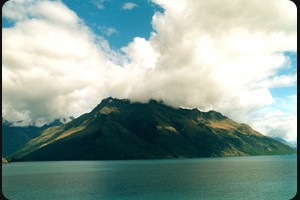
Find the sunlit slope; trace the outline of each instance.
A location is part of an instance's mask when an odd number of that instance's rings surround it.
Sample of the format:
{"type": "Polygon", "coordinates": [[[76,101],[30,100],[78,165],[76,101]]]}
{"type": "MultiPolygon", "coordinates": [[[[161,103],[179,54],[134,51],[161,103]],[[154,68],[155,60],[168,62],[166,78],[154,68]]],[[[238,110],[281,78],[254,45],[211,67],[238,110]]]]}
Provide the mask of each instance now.
{"type": "Polygon", "coordinates": [[[55,120],[49,124],[46,124],[41,127],[33,126],[35,125],[23,126],[16,126],[12,123],[2,118],[2,156],[6,156],[18,150],[19,149],[26,143],[30,140],[41,135],[43,131],[50,127],[59,126],[65,123],[62,121],[67,119],[64,118],[55,120]]]}
{"type": "Polygon", "coordinates": [[[18,151],[10,155],[8,158],[14,160],[87,160],[110,159],[140,159],[163,158],[180,158],[203,157],[259,155],[288,154],[296,153],[296,150],[269,137],[264,136],[245,124],[240,124],[215,111],[203,112],[196,109],[190,110],[170,107],[153,100],[146,104],[138,103],[131,103],[127,100],[121,100],[110,98],[103,100],[94,110],[75,119],[70,122],[58,127],[53,127],[46,130],[38,137],[30,141],[18,151]]]}

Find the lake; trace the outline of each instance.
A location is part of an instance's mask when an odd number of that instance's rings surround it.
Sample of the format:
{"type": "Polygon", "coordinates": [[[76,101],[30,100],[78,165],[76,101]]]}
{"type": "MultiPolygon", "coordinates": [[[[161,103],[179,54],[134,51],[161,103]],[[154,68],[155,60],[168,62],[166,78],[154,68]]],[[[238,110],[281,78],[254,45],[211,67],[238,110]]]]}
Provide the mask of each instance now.
{"type": "Polygon", "coordinates": [[[2,189],[4,196],[11,200],[42,200],[53,199],[58,200],[62,199],[99,200],[202,200],[213,199],[217,200],[254,199],[279,200],[290,199],[296,194],[297,188],[297,155],[286,155],[284,156],[260,156],[238,157],[212,158],[183,159],[171,160],[141,160],[119,161],[64,161],[42,162],[21,162],[6,164],[2,164],[2,189]]]}

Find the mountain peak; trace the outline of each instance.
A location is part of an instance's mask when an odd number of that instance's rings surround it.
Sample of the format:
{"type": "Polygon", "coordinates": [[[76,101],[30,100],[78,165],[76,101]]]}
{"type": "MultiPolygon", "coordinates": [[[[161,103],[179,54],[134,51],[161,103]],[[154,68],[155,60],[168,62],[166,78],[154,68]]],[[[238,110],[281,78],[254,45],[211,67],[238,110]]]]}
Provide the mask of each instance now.
{"type": "Polygon", "coordinates": [[[99,106],[100,105],[118,105],[122,103],[128,103],[131,101],[128,99],[119,99],[111,97],[109,97],[104,99],[100,102],[99,106]]]}
{"type": "Polygon", "coordinates": [[[37,160],[88,160],[111,159],[179,158],[223,156],[265,155],[293,153],[296,151],[288,146],[263,135],[255,131],[248,126],[235,122],[227,117],[216,111],[203,112],[197,109],[175,109],[155,100],[151,100],[147,103],[143,103],[131,102],[127,99],[117,99],[110,97],[102,100],[92,112],[84,114],[68,123],[58,127],[53,127],[44,131],[41,136],[29,141],[22,149],[9,156],[10,159],[37,160]]]}
{"type": "Polygon", "coordinates": [[[211,119],[222,120],[227,119],[229,118],[216,111],[212,110],[211,110],[206,113],[207,115],[205,116],[207,116],[211,119]]]}

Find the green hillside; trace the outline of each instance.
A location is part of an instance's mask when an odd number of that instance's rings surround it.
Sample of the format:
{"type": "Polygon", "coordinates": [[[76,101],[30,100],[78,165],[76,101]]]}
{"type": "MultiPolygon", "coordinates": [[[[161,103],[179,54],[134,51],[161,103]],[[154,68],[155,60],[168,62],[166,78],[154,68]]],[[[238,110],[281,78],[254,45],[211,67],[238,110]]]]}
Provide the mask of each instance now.
{"type": "Polygon", "coordinates": [[[146,104],[140,103],[132,103],[128,100],[120,100],[111,98],[103,99],[100,104],[89,113],[87,113],[61,126],[51,127],[47,129],[39,136],[31,140],[19,150],[7,157],[11,160],[86,160],[119,159],[143,159],[166,158],[181,158],[204,157],[261,155],[288,154],[296,153],[296,150],[280,142],[259,133],[246,124],[240,124],[219,113],[214,111],[202,112],[197,109],[192,110],[177,108],[173,108],[153,100],[146,104]]]}
{"type": "Polygon", "coordinates": [[[14,152],[19,149],[26,143],[30,140],[38,136],[45,130],[50,127],[62,125],[63,123],[58,120],[58,119],[49,124],[45,124],[45,125],[41,127],[33,126],[34,125],[28,126],[15,126],[10,122],[2,118],[2,156],[6,156],[14,152]]]}

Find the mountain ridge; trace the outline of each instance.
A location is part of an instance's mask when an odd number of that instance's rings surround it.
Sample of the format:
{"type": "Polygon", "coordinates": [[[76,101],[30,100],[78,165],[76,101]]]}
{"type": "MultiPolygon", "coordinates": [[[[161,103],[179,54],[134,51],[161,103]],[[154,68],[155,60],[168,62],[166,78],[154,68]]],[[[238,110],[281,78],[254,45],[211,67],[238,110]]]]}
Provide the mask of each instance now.
{"type": "Polygon", "coordinates": [[[8,156],[9,160],[93,160],[120,159],[186,158],[201,157],[232,156],[262,155],[289,154],[295,153],[295,150],[286,145],[281,143],[254,130],[249,126],[245,124],[240,124],[215,111],[202,112],[197,109],[190,109],[176,108],[166,105],[162,102],[151,100],[147,103],[130,102],[128,99],[118,100],[110,97],[101,101],[91,112],[86,113],[75,119],[63,125],[56,127],[51,127],[43,131],[41,135],[31,140],[19,150],[8,156]]]}
{"type": "Polygon", "coordinates": [[[17,126],[21,124],[11,122],[7,120],[4,118],[2,118],[2,156],[6,156],[14,152],[20,148],[26,143],[30,140],[34,138],[39,136],[42,132],[48,128],[55,126],[59,126],[74,119],[73,117],[68,117],[70,118],[62,118],[56,119],[52,122],[48,124],[44,124],[43,126],[36,126],[33,124],[26,126],[17,126]]]}

